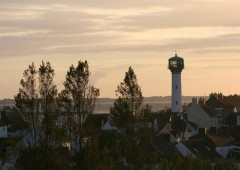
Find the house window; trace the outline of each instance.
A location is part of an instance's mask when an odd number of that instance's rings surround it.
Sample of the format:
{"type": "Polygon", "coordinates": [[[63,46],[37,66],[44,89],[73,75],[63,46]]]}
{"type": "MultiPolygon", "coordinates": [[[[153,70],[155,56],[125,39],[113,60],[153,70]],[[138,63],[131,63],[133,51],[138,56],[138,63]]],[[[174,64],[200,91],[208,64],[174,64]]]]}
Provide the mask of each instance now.
{"type": "Polygon", "coordinates": [[[178,101],[176,101],[176,105],[178,105],[178,101]]]}

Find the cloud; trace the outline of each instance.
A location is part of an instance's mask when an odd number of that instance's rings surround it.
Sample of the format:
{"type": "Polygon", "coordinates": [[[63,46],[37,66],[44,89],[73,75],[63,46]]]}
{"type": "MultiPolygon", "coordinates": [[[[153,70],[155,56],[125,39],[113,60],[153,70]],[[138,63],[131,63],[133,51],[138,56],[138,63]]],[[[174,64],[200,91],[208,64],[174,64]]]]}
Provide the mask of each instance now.
{"type": "MultiPolygon", "coordinates": [[[[77,0],[68,1],[64,0],[53,0],[49,1],[45,0],[38,1],[20,0],[2,0],[0,8],[0,59],[5,66],[10,65],[18,70],[21,70],[26,61],[31,61],[40,60],[45,57],[57,63],[61,62],[59,69],[63,72],[63,68],[65,64],[69,65],[77,59],[83,56],[93,64],[92,76],[93,80],[96,84],[100,83],[102,87],[114,88],[103,82],[110,78],[116,82],[122,81],[114,79],[119,76],[121,79],[124,72],[131,65],[145,75],[144,79],[151,81],[147,74],[154,73],[159,69],[167,69],[167,59],[177,50],[186,60],[188,68],[193,72],[198,71],[201,69],[211,71],[214,69],[220,70],[220,68],[227,69],[231,68],[236,69],[237,64],[233,62],[227,62],[223,60],[231,54],[230,58],[234,61],[239,63],[240,25],[239,19],[240,13],[239,7],[240,3],[238,0],[217,0],[219,1],[205,0],[201,1],[195,0],[183,0],[180,2],[176,0],[165,0],[161,1],[151,0],[112,1],[106,0],[91,0],[89,1],[77,0]],[[219,63],[214,62],[217,58],[219,63]]],[[[2,77],[14,77],[10,73],[1,72],[2,77]]],[[[8,82],[14,84],[8,78],[8,82]]],[[[55,82],[62,82],[59,79],[55,82]]]]}

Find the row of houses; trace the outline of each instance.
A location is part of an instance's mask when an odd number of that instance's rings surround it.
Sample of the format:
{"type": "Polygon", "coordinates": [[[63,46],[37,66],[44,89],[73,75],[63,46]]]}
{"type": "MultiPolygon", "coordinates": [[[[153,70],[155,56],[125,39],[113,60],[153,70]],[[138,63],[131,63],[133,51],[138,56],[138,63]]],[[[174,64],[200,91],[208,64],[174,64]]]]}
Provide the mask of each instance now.
{"type": "Polygon", "coordinates": [[[27,133],[28,127],[27,125],[21,116],[12,108],[8,106],[4,106],[0,112],[0,169],[3,170],[12,168],[14,165],[14,160],[10,158],[12,153],[12,148],[16,147],[21,141],[23,136],[27,133]]]}
{"type": "MultiPolygon", "coordinates": [[[[150,122],[144,122],[149,125],[144,127],[151,127],[156,131],[156,135],[152,142],[153,147],[157,150],[162,157],[171,160],[177,151],[182,157],[190,156],[194,158],[195,157],[200,156],[205,159],[212,161],[213,163],[223,159],[233,158],[239,161],[240,157],[240,113],[237,113],[235,107],[230,104],[225,97],[218,97],[212,96],[206,101],[193,98],[192,103],[187,108],[186,112],[176,115],[170,113],[163,116],[158,115],[150,122]]],[[[111,121],[109,118],[102,126],[102,131],[117,131],[118,129],[111,121]]]]}
{"type": "MultiPolygon", "coordinates": [[[[240,114],[236,112],[236,109],[229,103],[225,97],[216,97],[212,96],[206,101],[194,98],[187,108],[185,112],[177,115],[166,112],[164,116],[160,114],[155,116],[150,122],[143,122],[135,124],[135,129],[142,128],[152,128],[155,132],[155,136],[152,140],[152,147],[163,157],[167,159],[172,159],[177,151],[182,157],[190,156],[195,157],[200,156],[213,162],[223,159],[234,158],[240,160],[240,114]]],[[[20,136],[27,132],[28,127],[19,114],[8,107],[2,109],[0,117],[0,143],[5,139],[20,136]]],[[[114,131],[117,133],[121,130],[111,121],[109,114],[94,114],[93,116],[96,121],[94,122],[95,126],[100,128],[103,132],[114,131]]],[[[55,121],[56,125],[64,127],[67,122],[65,116],[56,116],[55,121]]],[[[73,141],[68,141],[63,144],[70,148],[69,144],[73,141]]],[[[86,144],[91,138],[91,136],[86,136],[86,144]]],[[[0,148],[0,152],[4,151],[4,147],[0,148]]],[[[2,143],[1,146],[5,146],[2,143]]]]}

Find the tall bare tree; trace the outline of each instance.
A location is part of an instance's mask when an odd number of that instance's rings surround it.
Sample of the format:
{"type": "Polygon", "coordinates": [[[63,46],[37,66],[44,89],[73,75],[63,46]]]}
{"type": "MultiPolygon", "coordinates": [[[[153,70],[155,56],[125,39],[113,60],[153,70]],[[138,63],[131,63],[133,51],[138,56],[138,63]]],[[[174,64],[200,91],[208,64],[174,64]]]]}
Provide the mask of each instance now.
{"type": "MultiPolygon", "coordinates": [[[[28,68],[28,69],[24,71],[23,78],[20,82],[21,86],[18,93],[15,97],[16,102],[16,106],[22,115],[25,120],[29,125],[29,133],[27,136],[31,137],[26,141],[30,144],[27,148],[22,146],[19,151],[15,166],[20,169],[60,169],[58,167],[65,169],[68,165],[68,151],[62,147],[62,141],[65,136],[63,129],[57,126],[54,119],[58,116],[56,108],[57,90],[56,86],[53,81],[54,75],[54,70],[49,62],[42,62],[38,70],[35,67],[33,62],[28,68]],[[62,152],[62,155],[58,154],[62,152]]],[[[25,140],[27,139],[25,136],[25,140]]]]}
{"type": "Polygon", "coordinates": [[[55,74],[50,62],[46,62],[46,63],[42,61],[42,63],[39,68],[38,74],[40,75],[38,77],[39,81],[39,85],[40,105],[44,116],[42,125],[43,127],[43,145],[45,152],[45,157],[44,161],[45,167],[46,169],[50,169],[51,165],[51,157],[52,153],[51,152],[52,150],[50,145],[53,144],[54,140],[52,136],[54,136],[54,125],[52,121],[52,117],[55,112],[56,108],[57,87],[54,83],[53,79],[55,74]]]}
{"type": "Polygon", "coordinates": [[[71,109],[72,107],[71,113],[68,115],[74,117],[78,120],[75,121],[77,125],[75,131],[77,135],[77,139],[79,146],[79,150],[81,153],[82,148],[83,126],[83,124],[87,116],[93,112],[95,108],[96,98],[100,95],[100,91],[92,85],[90,85],[89,80],[91,73],[89,70],[89,66],[87,61],[79,61],[77,67],[73,65],[70,66],[69,70],[66,75],[66,79],[64,83],[64,89],[61,93],[60,95],[65,102],[65,106],[69,105],[71,109]],[[71,102],[71,104],[68,103],[71,102]]]}
{"type": "Polygon", "coordinates": [[[16,107],[19,111],[26,123],[28,124],[29,128],[29,133],[28,137],[30,137],[25,141],[30,145],[32,145],[36,147],[39,139],[40,129],[39,113],[38,92],[36,82],[37,71],[33,62],[25,71],[24,69],[23,78],[20,82],[20,86],[18,94],[14,96],[16,104],[16,107]]]}

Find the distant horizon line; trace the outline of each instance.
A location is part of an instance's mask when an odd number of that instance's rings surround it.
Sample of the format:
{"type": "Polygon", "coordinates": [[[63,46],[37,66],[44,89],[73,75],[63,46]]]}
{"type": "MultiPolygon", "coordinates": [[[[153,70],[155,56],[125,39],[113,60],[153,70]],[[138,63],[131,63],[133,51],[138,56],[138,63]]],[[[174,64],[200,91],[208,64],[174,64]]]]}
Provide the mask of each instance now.
{"type": "MultiPolygon", "coordinates": [[[[171,95],[166,95],[168,96],[142,96],[145,98],[164,98],[171,97],[171,95]]],[[[181,97],[209,97],[209,95],[184,95],[181,97]]],[[[116,99],[119,97],[99,97],[96,99],[116,99]]],[[[1,100],[0,98],[1,102],[3,100],[14,100],[14,98],[2,98],[1,100]]]]}

